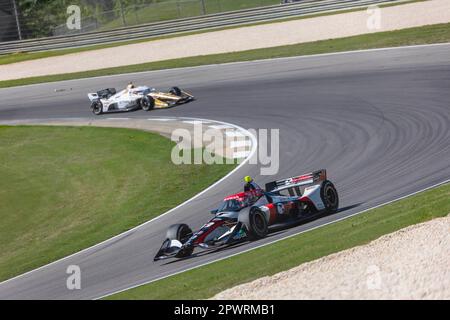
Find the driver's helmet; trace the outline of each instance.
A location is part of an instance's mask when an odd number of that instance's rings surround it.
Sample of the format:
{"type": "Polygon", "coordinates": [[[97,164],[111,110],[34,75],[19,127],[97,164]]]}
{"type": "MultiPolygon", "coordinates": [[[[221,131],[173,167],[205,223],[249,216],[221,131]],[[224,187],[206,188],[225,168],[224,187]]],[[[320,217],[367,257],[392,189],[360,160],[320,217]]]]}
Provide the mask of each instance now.
{"type": "Polygon", "coordinates": [[[134,84],[131,82],[129,82],[127,86],[127,89],[130,90],[135,88],[134,84]]]}
{"type": "Polygon", "coordinates": [[[246,183],[250,183],[254,180],[249,176],[245,176],[244,180],[246,183]]]}

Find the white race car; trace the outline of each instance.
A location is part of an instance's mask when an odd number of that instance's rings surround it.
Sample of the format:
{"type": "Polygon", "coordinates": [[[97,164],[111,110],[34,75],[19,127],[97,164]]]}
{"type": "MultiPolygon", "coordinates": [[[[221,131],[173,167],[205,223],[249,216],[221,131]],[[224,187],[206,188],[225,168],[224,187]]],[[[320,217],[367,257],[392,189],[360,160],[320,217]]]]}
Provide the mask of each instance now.
{"type": "Polygon", "coordinates": [[[88,93],[88,97],[91,102],[91,109],[94,114],[99,115],[103,113],[112,112],[130,111],[140,109],[147,111],[154,109],[166,108],[189,102],[194,100],[194,96],[184,91],[177,87],[173,87],[167,92],[160,92],[152,88],[145,86],[127,88],[118,92],[113,88],[109,88],[101,90],[95,93],[88,93]]]}

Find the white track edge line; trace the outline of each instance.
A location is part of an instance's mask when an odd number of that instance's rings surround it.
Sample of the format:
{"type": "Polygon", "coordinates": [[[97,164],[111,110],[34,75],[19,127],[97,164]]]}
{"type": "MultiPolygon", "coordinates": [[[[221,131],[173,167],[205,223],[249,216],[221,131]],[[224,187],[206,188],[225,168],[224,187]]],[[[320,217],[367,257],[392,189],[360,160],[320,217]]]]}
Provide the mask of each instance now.
{"type": "Polygon", "coordinates": [[[406,195],[386,202],[375,206],[338,219],[299,232],[291,235],[274,240],[267,243],[238,252],[231,255],[207,262],[203,264],[196,266],[165,276],[146,282],[113,292],[93,299],[94,300],[98,300],[116,294],[129,290],[161,280],[173,276],[204,266],[223,260],[228,259],[241,254],[263,247],[273,244],[280,241],[285,240],[290,238],[325,226],[348,219],[349,218],[363,213],[401,200],[417,194],[440,186],[450,182],[450,178],[446,180],[406,195]]]}
{"type": "Polygon", "coordinates": [[[233,127],[237,130],[244,132],[248,134],[252,141],[252,148],[250,154],[235,168],[226,175],[205,189],[201,191],[189,199],[162,214],[119,234],[114,236],[94,245],[76,252],[67,256],[37,268],[11,278],[4,281],[0,282],[0,286],[7,283],[18,279],[65,260],[87,251],[95,248],[115,239],[125,235],[134,231],[172,212],[186,204],[192,201],[219,184],[220,183],[236,172],[249,161],[256,151],[258,143],[256,137],[247,130],[237,125],[236,125],[222,121],[202,119],[201,118],[179,117],[175,117],[174,120],[188,119],[193,120],[206,121],[220,123],[228,125],[233,127]]]}

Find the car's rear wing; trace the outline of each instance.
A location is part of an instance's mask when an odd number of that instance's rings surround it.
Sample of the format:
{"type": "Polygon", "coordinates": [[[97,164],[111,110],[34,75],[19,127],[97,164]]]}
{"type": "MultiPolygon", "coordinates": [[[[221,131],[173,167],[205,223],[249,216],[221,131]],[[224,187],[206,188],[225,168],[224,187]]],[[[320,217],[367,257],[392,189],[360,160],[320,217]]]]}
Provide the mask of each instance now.
{"type": "Polygon", "coordinates": [[[90,101],[93,102],[94,100],[98,100],[99,98],[97,93],[89,93],[87,94],[90,101]]]}
{"type": "Polygon", "coordinates": [[[283,190],[287,190],[291,196],[299,195],[303,194],[302,193],[300,188],[303,187],[314,184],[316,184],[327,179],[327,174],[325,169],[321,169],[313,172],[285,179],[270,182],[265,185],[266,192],[278,192],[283,190]]]}
{"type": "Polygon", "coordinates": [[[88,93],[88,98],[92,101],[100,99],[109,99],[111,96],[116,94],[117,93],[115,88],[107,88],[102,90],[95,92],[97,93],[88,93]]]}

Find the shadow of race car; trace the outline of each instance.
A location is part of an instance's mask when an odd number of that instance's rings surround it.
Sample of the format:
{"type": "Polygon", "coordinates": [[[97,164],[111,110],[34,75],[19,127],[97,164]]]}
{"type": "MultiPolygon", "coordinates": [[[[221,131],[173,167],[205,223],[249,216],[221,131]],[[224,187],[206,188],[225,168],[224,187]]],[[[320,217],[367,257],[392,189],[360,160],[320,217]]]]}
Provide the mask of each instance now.
{"type": "Polygon", "coordinates": [[[140,109],[147,111],[158,109],[167,108],[192,101],[194,100],[194,96],[187,92],[177,87],[173,87],[167,92],[161,92],[146,86],[135,87],[127,88],[117,93],[115,88],[109,88],[101,90],[95,93],[88,93],[88,97],[91,102],[91,109],[94,114],[99,115],[103,113],[129,111],[140,109]]]}
{"type": "Polygon", "coordinates": [[[207,249],[215,249],[240,242],[260,239],[265,237],[269,232],[271,228],[291,226],[298,223],[315,219],[325,214],[331,214],[337,212],[339,205],[339,200],[337,191],[332,182],[326,179],[326,170],[319,170],[314,172],[286,179],[271,182],[266,184],[265,189],[257,189],[239,193],[225,197],[218,209],[210,211],[215,216],[194,233],[187,224],[176,224],[169,227],[166,234],[166,238],[154,259],[155,261],[172,257],[179,258],[184,258],[192,255],[195,248],[207,249]]]}

